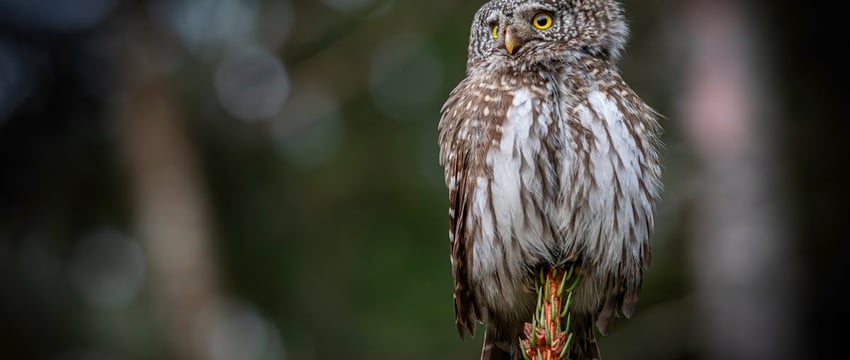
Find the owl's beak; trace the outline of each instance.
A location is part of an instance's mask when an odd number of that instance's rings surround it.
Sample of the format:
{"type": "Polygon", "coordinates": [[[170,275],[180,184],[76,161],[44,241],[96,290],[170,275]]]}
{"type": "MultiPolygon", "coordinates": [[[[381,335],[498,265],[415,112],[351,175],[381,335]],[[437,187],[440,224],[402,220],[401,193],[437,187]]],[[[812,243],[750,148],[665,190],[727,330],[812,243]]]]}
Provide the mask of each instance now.
{"type": "Polygon", "coordinates": [[[511,27],[507,27],[505,31],[504,38],[504,44],[506,49],[511,55],[519,48],[523,45],[521,40],[516,37],[514,31],[511,27]]]}

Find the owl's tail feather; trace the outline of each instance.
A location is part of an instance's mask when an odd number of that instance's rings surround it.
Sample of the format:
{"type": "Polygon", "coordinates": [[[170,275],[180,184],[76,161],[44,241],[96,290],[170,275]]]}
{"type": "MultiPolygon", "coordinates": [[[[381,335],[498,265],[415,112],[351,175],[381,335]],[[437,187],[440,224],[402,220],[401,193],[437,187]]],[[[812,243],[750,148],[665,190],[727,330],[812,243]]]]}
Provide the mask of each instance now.
{"type": "Polygon", "coordinates": [[[517,345],[512,345],[502,339],[497,339],[492,330],[488,329],[485,333],[484,338],[484,342],[481,355],[481,360],[512,360],[517,358],[516,356],[512,356],[511,351],[505,349],[513,349],[517,345]]]}
{"type": "Polygon", "coordinates": [[[575,322],[572,330],[574,335],[569,352],[570,354],[568,358],[572,360],[600,360],[601,356],[598,347],[594,330],[594,322],[591,315],[574,314],[575,318],[575,322]]]}

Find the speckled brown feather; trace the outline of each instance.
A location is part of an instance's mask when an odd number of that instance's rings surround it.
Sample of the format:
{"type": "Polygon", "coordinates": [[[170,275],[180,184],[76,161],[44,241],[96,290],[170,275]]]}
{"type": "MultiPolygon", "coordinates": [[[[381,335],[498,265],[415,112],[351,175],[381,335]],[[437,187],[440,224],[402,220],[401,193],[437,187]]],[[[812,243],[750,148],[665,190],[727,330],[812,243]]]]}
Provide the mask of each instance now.
{"type": "MultiPolygon", "coordinates": [[[[466,217],[468,205],[469,180],[465,170],[469,165],[470,154],[468,150],[461,150],[450,155],[443,153],[441,157],[441,162],[454,179],[449,191],[449,205],[450,209],[449,222],[449,232],[451,249],[452,271],[454,282],[454,291],[453,295],[454,305],[455,321],[459,334],[463,338],[466,332],[474,336],[479,313],[470,284],[469,274],[467,268],[471,254],[467,251],[471,246],[471,237],[467,235],[466,217]]],[[[452,108],[458,100],[457,96],[459,92],[455,89],[443,109],[452,108]]],[[[441,132],[441,142],[457,142],[454,132],[445,133],[441,132]]],[[[446,183],[449,183],[449,175],[447,175],[446,183]]]]}
{"type": "Polygon", "coordinates": [[[454,294],[455,322],[461,338],[467,330],[471,336],[475,336],[476,323],[479,318],[479,310],[472,291],[467,266],[470,262],[471,253],[466,250],[471,248],[471,237],[467,235],[467,228],[464,221],[460,221],[456,219],[466,219],[466,210],[468,206],[467,191],[468,187],[468,180],[462,169],[467,168],[469,152],[458,154],[455,167],[455,172],[458,176],[458,187],[450,195],[450,207],[455,210],[455,215],[450,217],[450,228],[453,234],[452,238],[457,240],[451,242],[451,250],[452,258],[458,260],[453,262],[454,294]]]}

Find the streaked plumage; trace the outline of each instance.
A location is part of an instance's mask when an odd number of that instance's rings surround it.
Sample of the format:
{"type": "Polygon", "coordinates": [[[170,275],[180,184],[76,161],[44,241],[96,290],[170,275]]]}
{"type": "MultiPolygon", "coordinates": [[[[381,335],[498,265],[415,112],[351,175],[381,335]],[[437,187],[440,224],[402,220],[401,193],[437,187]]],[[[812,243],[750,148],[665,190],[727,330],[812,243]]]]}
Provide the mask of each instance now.
{"type": "Polygon", "coordinates": [[[654,113],[622,79],[615,64],[625,43],[627,30],[619,5],[613,0],[530,1],[497,0],[487,3],[477,12],[472,27],[466,77],[452,92],[442,110],[439,128],[440,158],[449,190],[451,247],[456,321],[459,331],[474,334],[477,321],[486,323],[485,348],[481,358],[519,358],[518,341],[523,322],[530,321],[536,298],[531,277],[538,268],[569,260],[579,263],[584,277],[572,309],[577,321],[571,359],[599,358],[593,334],[593,323],[604,333],[617,313],[629,316],[633,312],[650,255],[648,239],[653,226],[653,206],[660,190],[660,167],[657,152],[659,128],[654,113]],[[551,14],[551,27],[541,30],[531,24],[540,13],[551,14]]]}

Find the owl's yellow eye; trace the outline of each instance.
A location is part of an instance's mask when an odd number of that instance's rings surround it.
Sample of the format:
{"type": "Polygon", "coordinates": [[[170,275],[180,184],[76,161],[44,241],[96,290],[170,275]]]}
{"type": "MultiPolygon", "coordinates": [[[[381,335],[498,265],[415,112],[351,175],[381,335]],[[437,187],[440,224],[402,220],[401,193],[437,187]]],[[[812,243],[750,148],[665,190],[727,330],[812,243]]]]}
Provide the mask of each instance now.
{"type": "Polygon", "coordinates": [[[544,30],[549,28],[552,26],[553,22],[552,18],[550,14],[541,12],[537,14],[533,17],[533,23],[534,27],[540,30],[544,30]]]}
{"type": "Polygon", "coordinates": [[[493,39],[498,39],[498,31],[499,27],[498,25],[494,25],[492,29],[492,35],[493,39]]]}

